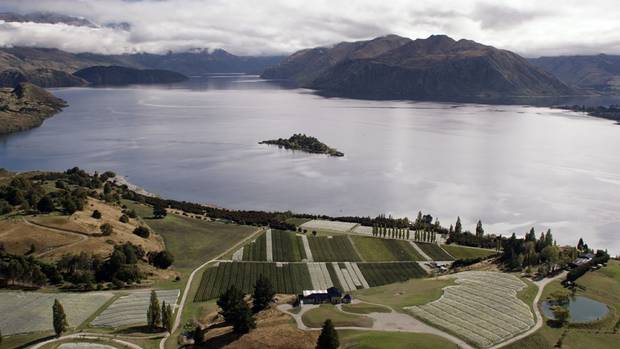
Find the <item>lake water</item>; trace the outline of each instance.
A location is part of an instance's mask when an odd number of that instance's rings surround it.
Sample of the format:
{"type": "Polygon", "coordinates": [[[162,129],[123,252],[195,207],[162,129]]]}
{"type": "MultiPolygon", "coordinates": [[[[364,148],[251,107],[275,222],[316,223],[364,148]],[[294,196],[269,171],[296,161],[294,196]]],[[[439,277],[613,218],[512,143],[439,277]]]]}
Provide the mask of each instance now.
{"type": "Polygon", "coordinates": [[[289,89],[247,76],[230,76],[191,81],[182,85],[121,88],[77,88],[57,89],[53,91],[71,105],[36,129],[0,138],[0,167],[21,171],[38,169],[61,170],[75,166],[91,170],[113,170],[128,177],[131,182],[163,196],[242,209],[284,210],[335,215],[377,215],[381,213],[413,217],[421,210],[439,218],[444,225],[450,225],[460,215],[466,227],[472,229],[478,219],[482,219],[487,232],[522,234],[534,225],[538,231],[551,227],[558,242],[575,244],[582,235],[590,245],[620,253],[618,234],[620,201],[620,127],[610,121],[592,118],[566,111],[524,106],[499,106],[445,103],[326,99],[301,89],[289,89]],[[311,135],[345,153],[345,157],[338,158],[281,150],[276,147],[257,144],[262,140],[289,136],[299,132],[311,135]]]}
{"type": "MultiPolygon", "coordinates": [[[[603,303],[601,303],[589,298],[581,296],[571,298],[568,307],[570,311],[570,317],[569,321],[572,323],[583,323],[596,321],[605,317],[609,312],[609,308],[603,303]]],[[[543,313],[547,318],[551,319],[555,318],[551,309],[553,305],[550,301],[544,301],[542,307],[543,313]]]]}

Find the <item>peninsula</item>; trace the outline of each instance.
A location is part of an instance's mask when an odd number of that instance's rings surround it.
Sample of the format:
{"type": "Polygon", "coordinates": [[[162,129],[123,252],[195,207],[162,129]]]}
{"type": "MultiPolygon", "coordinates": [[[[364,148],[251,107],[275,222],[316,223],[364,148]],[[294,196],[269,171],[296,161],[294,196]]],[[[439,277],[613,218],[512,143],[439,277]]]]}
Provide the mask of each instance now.
{"type": "Polygon", "coordinates": [[[63,100],[54,96],[50,93],[41,88],[29,83],[20,83],[14,88],[4,88],[0,89],[0,135],[30,129],[39,126],[46,118],[50,117],[61,110],[66,104],[63,100]]]}
{"type": "Polygon", "coordinates": [[[304,134],[295,134],[287,139],[280,138],[278,139],[262,141],[258,144],[265,144],[276,145],[281,148],[304,151],[304,152],[318,154],[326,154],[332,156],[341,157],[345,154],[333,148],[332,148],[321,142],[316,137],[307,136],[304,134]]]}

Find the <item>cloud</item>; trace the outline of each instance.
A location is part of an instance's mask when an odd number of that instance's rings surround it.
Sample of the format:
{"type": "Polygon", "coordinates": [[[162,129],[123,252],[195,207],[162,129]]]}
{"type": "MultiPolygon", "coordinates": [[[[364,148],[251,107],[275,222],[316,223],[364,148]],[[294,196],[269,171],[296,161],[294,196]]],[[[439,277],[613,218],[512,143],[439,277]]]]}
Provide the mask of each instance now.
{"type": "Polygon", "coordinates": [[[49,12],[84,18],[96,24],[95,28],[83,28],[66,24],[26,23],[0,23],[0,45],[31,45],[60,48],[73,52],[89,51],[103,53],[150,52],[182,51],[192,48],[222,48],[236,54],[286,54],[302,48],[330,45],[338,42],[366,39],[390,33],[416,38],[442,33],[458,39],[465,38],[515,51],[526,56],[592,53],[606,52],[620,54],[620,20],[620,9],[613,0],[553,0],[541,2],[537,0],[505,1],[476,0],[464,1],[419,0],[414,2],[407,0],[380,1],[376,0],[339,1],[317,0],[311,2],[300,0],[169,0],[2,0],[0,10],[22,13],[49,12]]]}

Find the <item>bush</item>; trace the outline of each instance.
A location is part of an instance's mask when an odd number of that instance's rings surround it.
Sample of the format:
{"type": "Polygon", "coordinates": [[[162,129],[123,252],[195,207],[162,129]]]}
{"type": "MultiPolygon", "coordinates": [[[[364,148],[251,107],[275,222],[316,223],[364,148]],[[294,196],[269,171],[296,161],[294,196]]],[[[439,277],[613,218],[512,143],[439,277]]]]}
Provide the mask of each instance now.
{"type": "Polygon", "coordinates": [[[127,216],[134,219],[137,218],[137,214],[135,210],[131,209],[127,210],[126,209],[125,213],[127,216]]]}
{"type": "Polygon", "coordinates": [[[0,215],[3,215],[11,212],[12,211],[12,207],[6,200],[0,199],[0,215]]]}
{"type": "Polygon", "coordinates": [[[129,217],[126,215],[121,215],[119,219],[120,222],[125,223],[129,223],[129,217]]]}
{"type": "Polygon", "coordinates": [[[96,210],[94,210],[91,216],[93,218],[97,219],[101,219],[102,217],[102,215],[100,211],[96,210]]]}
{"type": "Polygon", "coordinates": [[[109,223],[105,223],[101,225],[100,230],[102,234],[102,235],[107,236],[111,235],[113,232],[113,227],[109,223]]]}
{"type": "Polygon", "coordinates": [[[147,238],[150,236],[150,230],[146,227],[141,226],[134,229],[133,234],[134,234],[146,239],[147,238]]]}
{"type": "Polygon", "coordinates": [[[53,200],[48,196],[44,196],[38,203],[37,206],[37,210],[42,213],[48,213],[52,212],[55,208],[53,200]]]}
{"type": "Polygon", "coordinates": [[[158,268],[163,269],[167,269],[174,262],[174,258],[172,254],[165,250],[160,252],[152,253],[150,254],[149,259],[151,263],[152,264],[158,268]]]}

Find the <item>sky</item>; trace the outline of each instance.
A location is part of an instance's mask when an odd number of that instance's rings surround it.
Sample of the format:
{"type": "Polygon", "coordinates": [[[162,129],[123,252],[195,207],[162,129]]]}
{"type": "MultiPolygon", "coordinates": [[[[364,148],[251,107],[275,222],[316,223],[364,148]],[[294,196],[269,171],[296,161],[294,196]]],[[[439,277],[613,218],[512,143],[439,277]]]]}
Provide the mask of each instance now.
{"type": "Polygon", "coordinates": [[[0,12],[30,13],[35,12],[52,12],[70,16],[84,17],[96,25],[90,26],[26,22],[22,23],[0,21],[0,46],[24,46],[53,47],[72,52],[92,52],[110,54],[141,52],[161,53],[169,51],[185,51],[189,49],[221,48],[238,55],[259,55],[288,54],[303,48],[331,45],[343,41],[361,40],[389,34],[396,34],[414,39],[427,37],[433,34],[446,34],[455,39],[468,39],[516,52],[527,57],[578,54],[620,54],[620,8],[615,0],[529,0],[507,1],[471,0],[380,0],[358,0],[352,1],[326,0],[37,0],[0,0],[0,12]]]}

